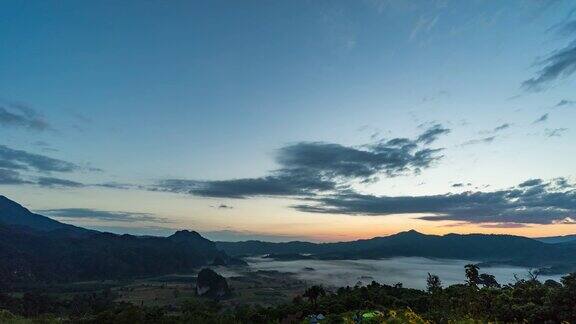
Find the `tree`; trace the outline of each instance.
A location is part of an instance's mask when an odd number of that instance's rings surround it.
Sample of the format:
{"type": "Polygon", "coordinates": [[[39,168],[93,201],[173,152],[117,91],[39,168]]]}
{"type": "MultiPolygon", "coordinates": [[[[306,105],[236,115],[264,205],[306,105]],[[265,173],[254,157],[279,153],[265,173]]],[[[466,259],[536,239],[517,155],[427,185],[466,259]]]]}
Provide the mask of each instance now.
{"type": "Polygon", "coordinates": [[[428,273],[427,282],[427,291],[430,293],[434,293],[442,289],[442,286],[440,278],[436,275],[435,275],[428,273]]]}
{"type": "Polygon", "coordinates": [[[540,274],[540,270],[536,269],[532,269],[534,270],[528,270],[528,276],[529,280],[533,282],[537,281],[540,274]]]}
{"type": "Polygon", "coordinates": [[[480,283],[479,274],[479,266],[475,264],[469,264],[465,266],[465,272],[468,284],[475,286],[480,283]]]}
{"type": "Polygon", "coordinates": [[[484,287],[498,288],[500,285],[495,278],[495,276],[490,274],[482,273],[484,274],[480,274],[479,278],[479,282],[484,285],[484,287]]]}
{"type": "Polygon", "coordinates": [[[576,322],[576,273],[571,273],[566,276],[562,277],[561,281],[563,285],[563,289],[559,289],[560,293],[560,298],[559,303],[565,304],[562,310],[564,320],[565,319],[568,322],[572,323],[576,322]]]}
{"type": "Polygon", "coordinates": [[[561,278],[561,283],[569,290],[574,293],[576,293],[576,272],[572,273],[571,273],[561,278]]]}
{"type": "Polygon", "coordinates": [[[316,307],[318,298],[325,295],[325,291],[323,287],[319,285],[314,285],[306,289],[306,290],[303,295],[305,297],[312,303],[314,307],[316,307]]]}
{"type": "Polygon", "coordinates": [[[296,295],[293,299],[293,301],[292,299],[293,304],[300,305],[303,303],[303,299],[301,295],[296,295]]]}
{"type": "Polygon", "coordinates": [[[552,289],[557,289],[562,288],[562,284],[554,280],[550,279],[549,279],[544,282],[544,284],[545,286],[552,289]]]}

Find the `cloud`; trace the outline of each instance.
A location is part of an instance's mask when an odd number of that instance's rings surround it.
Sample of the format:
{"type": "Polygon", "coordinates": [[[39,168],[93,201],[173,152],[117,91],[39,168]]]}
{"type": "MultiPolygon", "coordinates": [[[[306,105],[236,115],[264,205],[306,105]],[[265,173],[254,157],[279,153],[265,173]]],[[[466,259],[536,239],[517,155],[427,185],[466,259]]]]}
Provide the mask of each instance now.
{"type": "Polygon", "coordinates": [[[223,209],[233,209],[234,207],[224,204],[221,204],[217,206],[213,206],[214,208],[223,209]]]}
{"type": "Polygon", "coordinates": [[[567,107],[576,105],[576,101],[572,100],[563,99],[554,106],[557,107],[567,107]]]}
{"type": "MultiPolygon", "coordinates": [[[[554,30],[558,36],[567,37],[574,35],[575,32],[576,34],[576,20],[572,20],[566,19],[563,22],[552,27],[550,30],[554,30]]],[[[574,9],[569,13],[568,17],[572,16],[576,11],[576,9],[574,9]]]]}
{"type": "Polygon", "coordinates": [[[507,129],[511,127],[511,124],[507,123],[503,123],[505,124],[502,124],[494,128],[493,132],[497,132],[507,129]]]}
{"type": "Polygon", "coordinates": [[[49,172],[53,171],[60,172],[71,172],[80,169],[76,164],[48,157],[43,155],[30,153],[22,150],[16,150],[0,144],[0,165],[11,165],[10,169],[19,169],[23,170],[32,169],[42,172],[49,172]]]}
{"type": "Polygon", "coordinates": [[[131,184],[124,183],[110,182],[104,182],[106,183],[95,184],[92,186],[114,189],[120,189],[124,190],[131,189],[140,189],[140,186],[131,184]]]}
{"type": "Polygon", "coordinates": [[[572,217],[565,217],[565,218],[558,220],[556,220],[552,223],[557,224],[576,224],[576,219],[572,217]]]}
{"type": "Polygon", "coordinates": [[[258,240],[268,242],[279,242],[302,241],[310,241],[314,239],[309,238],[311,237],[277,234],[271,234],[255,232],[251,231],[235,230],[217,230],[213,231],[205,231],[200,234],[205,237],[213,241],[231,241],[229,242],[252,240],[258,240]]]}
{"type": "Polygon", "coordinates": [[[58,152],[58,149],[52,148],[50,144],[46,142],[42,141],[36,141],[32,143],[32,144],[42,149],[42,151],[49,152],[58,152]]]}
{"type": "MultiPolygon", "coordinates": [[[[535,92],[541,91],[547,88],[549,84],[556,80],[566,78],[572,75],[576,70],[576,39],[561,49],[552,52],[543,58],[537,61],[535,64],[542,67],[537,71],[535,76],[523,82],[522,86],[525,90],[535,92]]],[[[576,20],[572,19],[576,12],[576,8],[573,8],[561,22],[552,27],[547,31],[554,31],[558,36],[565,37],[573,37],[576,33],[576,20]]],[[[567,105],[568,101],[561,101],[567,105]]],[[[559,104],[558,106],[563,106],[559,104]]]]}
{"type": "Polygon", "coordinates": [[[0,160],[0,168],[3,168],[13,170],[27,170],[27,168],[25,165],[21,165],[9,160],[0,160]]]}
{"type": "Polygon", "coordinates": [[[296,171],[287,171],[285,172],[280,172],[274,175],[258,178],[235,179],[229,180],[211,181],[207,181],[176,179],[169,179],[160,181],[156,187],[160,190],[178,193],[184,193],[197,196],[227,198],[245,198],[251,196],[289,196],[306,195],[316,191],[324,191],[336,189],[336,182],[324,180],[315,175],[311,174],[307,176],[296,171]]]}
{"type": "Polygon", "coordinates": [[[542,185],[543,181],[542,179],[529,179],[519,184],[518,187],[523,188],[527,187],[531,187],[535,186],[542,185]]]}
{"type": "Polygon", "coordinates": [[[21,178],[20,174],[16,171],[5,169],[0,168],[0,185],[6,185],[23,184],[28,183],[28,182],[21,178]]]}
{"type": "Polygon", "coordinates": [[[231,198],[244,198],[252,196],[306,196],[338,190],[348,186],[352,182],[367,182],[374,181],[380,176],[391,177],[409,173],[417,173],[426,168],[442,157],[439,153],[442,149],[432,149],[424,146],[434,142],[440,135],[447,134],[449,130],[435,125],[413,140],[406,138],[395,138],[357,147],[344,146],[339,144],[320,142],[302,142],[285,146],[277,151],[276,160],[280,168],[263,177],[208,181],[202,180],[170,179],[162,180],[152,189],[208,197],[231,198]]]}
{"type": "MultiPolygon", "coordinates": [[[[17,150],[8,149],[4,146],[0,145],[0,184],[29,184],[49,188],[72,188],[97,187],[117,189],[140,189],[145,190],[149,188],[139,185],[111,182],[91,184],[56,177],[46,176],[36,176],[29,174],[22,174],[18,171],[38,171],[48,173],[51,171],[70,172],[81,168],[75,164],[17,150]],[[10,156],[14,156],[19,158],[12,160],[2,160],[10,156]]],[[[85,170],[98,172],[102,170],[91,168],[85,170]]]]}
{"type": "MultiPolygon", "coordinates": [[[[480,131],[479,134],[495,134],[499,132],[503,131],[511,127],[513,125],[509,123],[504,123],[497,126],[492,129],[480,131]]],[[[495,138],[495,136],[491,136],[494,138],[495,138]]],[[[481,142],[480,140],[479,143],[481,142]]]]}
{"type": "Polygon", "coordinates": [[[561,137],[563,134],[565,132],[569,129],[565,128],[562,128],[548,129],[549,128],[545,129],[545,135],[548,137],[561,137]]]}
{"type": "Polygon", "coordinates": [[[528,225],[526,224],[509,222],[505,222],[503,223],[493,223],[481,224],[477,225],[480,227],[487,228],[519,228],[528,227],[528,225]]]}
{"type": "Polygon", "coordinates": [[[549,117],[549,115],[550,114],[546,113],[544,114],[534,121],[533,124],[541,123],[547,121],[549,117]]]}
{"type": "Polygon", "coordinates": [[[470,140],[463,143],[460,145],[465,146],[479,144],[483,144],[481,143],[487,144],[492,143],[496,138],[496,136],[492,136],[488,137],[484,137],[484,138],[470,140]]]}
{"type": "Polygon", "coordinates": [[[82,224],[82,227],[99,231],[106,232],[115,233],[121,235],[127,234],[131,235],[142,236],[168,236],[174,234],[179,228],[165,227],[152,225],[148,226],[137,225],[132,225],[128,222],[124,222],[117,225],[102,225],[82,224]]]}
{"type": "Polygon", "coordinates": [[[564,48],[551,53],[546,57],[538,61],[537,64],[543,67],[538,71],[534,77],[523,82],[522,83],[522,88],[528,91],[536,92],[544,90],[550,83],[559,79],[571,76],[576,70],[576,41],[574,41],[564,48]]]}
{"type": "Polygon", "coordinates": [[[10,105],[8,106],[0,106],[0,126],[13,127],[18,127],[38,131],[44,131],[52,129],[48,122],[43,119],[37,112],[30,108],[22,105],[10,105]]]}
{"type": "Polygon", "coordinates": [[[418,20],[413,27],[409,37],[410,42],[421,34],[429,34],[432,30],[438,21],[439,17],[439,15],[434,15],[436,16],[420,16],[418,20]]]}
{"type": "Polygon", "coordinates": [[[434,221],[460,221],[479,224],[494,223],[542,224],[566,223],[566,218],[573,218],[576,213],[576,185],[569,183],[564,177],[546,182],[536,179],[532,179],[512,188],[490,192],[471,191],[455,194],[449,193],[445,194],[421,196],[378,196],[361,194],[350,191],[319,197],[313,197],[302,199],[304,203],[292,207],[298,210],[313,213],[383,216],[394,214],[426,214],[418,218],[423,220],[434,221]]]}
{"type": "Polygon", "coordinates": [[[445,128],[441,125],[439,124],[435,124],[418,137],[417,142],[421,142],[428,145],[437,140],[439,136],[444,135],[450,133],[450,129],[445,128]]]}
{"type": "Polygon", "coordinates": [[[306,176],[310,173],[319,175],[326,178],[366,179],[383,172],[390,176],[398,175],[410,170],[417,171],[422,168],[428,167],[432,162],[438,158],[437,154],[439,150],[424,148],[418,148],[416,142],[402,138],[397,138],[367,146],[362,149],[327,143],[317,142],[304,142],[288,146],[281,149],[277,157],[277,162],[284,168],[281,170],[302,170],[306,176]]]}
{"type": "Polygon", "coordinates": [[[565,178],[564,177],[560,177],[552,180],[555,186],[562,189],[566,189],[571,187],[572,186],[569,181],[565,178]]]}
{"type": "Polygon", "coordinates": [[[80,187],[84,187],[85,185],[81,183],[69,180],[51,177],[39,177],[37,180],[36,184],[45,187],[73,187],[77,188],[80,187]]]}
{"type": "Polygon", "coordinates": [[[18,165],[11,165],[5,161],[0,161],[0,184],[9,185],[34,184],[44,187],[84,187],[85,185],[81,183],[69,180],[51,177],[38,177],[32,180],[26,180],[18,171],[18,165]],[[8,169],[1,167],[5,167],[8,166],[8,169]]]}
{"type": "Polygon", "coordinates": [[[47,209],[38,211],[38,213],[47,215],[61,219],[77,219],[75,220],[85,219],[112,222],[157,222],[166,223],[169,221],[164,218],[148,213],[143,213],[119,211],[109,211],[86,208],[63,208],[61,209],[47,209]]]}

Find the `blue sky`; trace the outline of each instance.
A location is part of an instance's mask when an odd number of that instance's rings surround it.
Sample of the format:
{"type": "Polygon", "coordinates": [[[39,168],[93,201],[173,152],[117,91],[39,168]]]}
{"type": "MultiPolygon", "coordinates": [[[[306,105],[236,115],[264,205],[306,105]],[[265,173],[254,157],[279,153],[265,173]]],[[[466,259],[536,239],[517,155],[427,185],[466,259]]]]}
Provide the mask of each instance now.
{"type": "Polygon", "coordinates": [[[571,223],[576,207],[573,186],[559,189],[550,185],[560,177],[573,184],[576,157],[574,145],[576,44],[576,8],[571,1],[366,1],[169,1],[8,1],[0,4],[0,72],[0,144],[5,147],[3,159],[18,165],[0,165],[0,192],[38,211],[46,210],[59,219],[86,226],[130,233],[166,233],[177,228],[194,228],[216,238],[269,237],[332,240],[383,235],[410,228],[431,232],[510,232],[527,235],[574,233],[571,223]],[[447,197],[469,201],[472,195],[501,193],[506,207],[486,213],[471,208],[485,202],[472,201],[467,205],[431,207],[417,197],[447,197]],[[400,171],[387,162],[373,146],[395,138],[408,138],[418,147],[400,171]],[[292,153],[336,159],[348,166],[372,168],[369,175],[344,175],[332,165],[282,163],[279,158],[300,159],[292,153]],[[505,192],[530,179],[543,179],[538,206],[527,198],[521,203],[505,192]],[[16,160],[14,149],[74,164],[70,171],[48,170],[45,164],[30,165],[30,159],[16,160]],[[379,199],[378,208],[336,208],[331,199],[348,202],[350,192],[379,199]],[[393,209],[383,197],[410,197],[408,204],[421,203],[429,207],[415,210],[393,209]],[[323,190],[294,182],[294,169],[307,171],[303,178],[338,184],[323,190]],[[445,131],[428,145],[416,138],[434,126],[445,131]],[[304,147],[313,151],[286,152],[286,148],[303,149],[303,142],[341,145],[328,153],[323,145],[304,147]],[[424,166],[415,152],[426,149],[442,149],[424,166]],[[213,192],[216,188],[235,191],[236,197],[213,192]],[[420,219],[431,215],[449,217],[444,220],[420,219]],[[518,217],[525,209],[540,216],[518,217]],[[318,208],[296,208],[308,202],[318,208]],[[166,185],[165,179],[186,181],[166,185]],[[551,202],[560,194],[563,204],[551,202]],[[271,182],[280,192],[269,192],[271,182]],[[117,218],[103,217],[102,210],[117,218]],[[466,210],[466,216],[451,210],[466,210]]]}

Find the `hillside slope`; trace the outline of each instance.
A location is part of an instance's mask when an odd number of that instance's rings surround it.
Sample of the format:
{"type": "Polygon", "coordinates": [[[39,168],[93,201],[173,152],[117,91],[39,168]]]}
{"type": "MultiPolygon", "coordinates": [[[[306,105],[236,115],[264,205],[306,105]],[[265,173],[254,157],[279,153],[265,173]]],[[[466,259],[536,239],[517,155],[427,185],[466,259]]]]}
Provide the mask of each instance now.
{"type": "Polygon", "coordinates": [[[310,254],[319,259],[372,259],[401,256],[415,256],[437,258],[460,259],[482,261],[487,265],[492,264],[505,264],[537,268],[550,273],[563,273],[576,270],[576,245],[562,244],[548,244],[529,238],[509,235],[461,234],[433,235],[426,235],[412,230],[389,236],[356,241],[318,244],[305,242],[272,243],[255,241],[237,242],[217,242],[217,247],[232,255],[293,254],[310,254]]]}
{"type": "Polygon", "coordinates": [[[71,225],[59,222],[48,217],[33,213],[21,205],[15,202],[0,194],[0,224],[9,225],[13,227],[21,227],[43,232],[54,231],[58,230],[63,233],[68,233],[83,234],[94,233],[94,231],[71,225]]]}
{"type": "Polygon", "coordinates": [[[211,264],[217,260],[219,265],[236,264],[241,263],[218,250],[215,243],[192,231],[179,231],[168,237],[144,237],[129,235],[120,235],[99,232],[61,223],[44,216],[32,213],[18,204],[2,196],[0,203],[0,287],[23,283],[46,282],[65,282],[79,280],[128,278],[132,277],[191,272],[199,267],[211,264]]]}

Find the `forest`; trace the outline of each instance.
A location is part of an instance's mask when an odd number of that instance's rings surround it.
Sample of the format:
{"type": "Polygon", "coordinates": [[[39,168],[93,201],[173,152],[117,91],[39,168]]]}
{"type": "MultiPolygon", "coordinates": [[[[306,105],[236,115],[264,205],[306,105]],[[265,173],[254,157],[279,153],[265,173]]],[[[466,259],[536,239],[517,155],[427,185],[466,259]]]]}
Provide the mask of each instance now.
{"type": "Polygon", "coordinates": [[[484,323],[493,322],[516,323],[576,323],[576,272],[565,276],[559,282],[552,280],[541,282],[538,278],[538,272],[532,271],[524,278],[517,277],[512,284],[500,285],[492,275],[481,272],[476,264],[468,264],[464,270],[467,279],[465,283],[444,287],[438,275],[428,274],[426,290],[404,288],[402,284],[388,285],[375,282],[362,286],[331,288],[313,284],[293,298],[292,302],[270,307],[254,305],[239,305],[235,307],[223,307],[221,298],[192,298],[174,307],[153,307],[117,301],[112,288],[89,294],[77,294],[63,298],[40,293],[0,294],[0,322],[17,324],[38,323],[175,323],[373,323],[484,323]]]}

